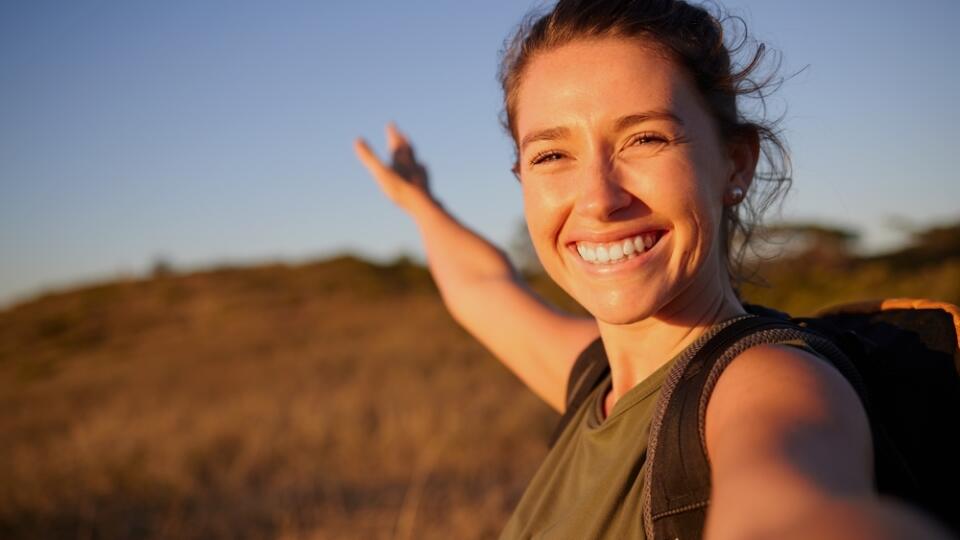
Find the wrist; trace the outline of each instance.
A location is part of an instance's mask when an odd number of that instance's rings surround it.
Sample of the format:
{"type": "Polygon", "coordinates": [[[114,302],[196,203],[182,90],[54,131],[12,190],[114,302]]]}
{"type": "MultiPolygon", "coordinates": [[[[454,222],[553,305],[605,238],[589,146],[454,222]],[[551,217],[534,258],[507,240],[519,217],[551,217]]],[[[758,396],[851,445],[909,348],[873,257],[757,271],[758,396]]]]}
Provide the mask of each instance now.
{"type": "Polygon", "coordinates": [[[445,211],[440,203],[428,193],[420,190],[411,192],[403,207],[417,223],[428,221],[434,217],[439,213],[443,214],[445,211]]]}

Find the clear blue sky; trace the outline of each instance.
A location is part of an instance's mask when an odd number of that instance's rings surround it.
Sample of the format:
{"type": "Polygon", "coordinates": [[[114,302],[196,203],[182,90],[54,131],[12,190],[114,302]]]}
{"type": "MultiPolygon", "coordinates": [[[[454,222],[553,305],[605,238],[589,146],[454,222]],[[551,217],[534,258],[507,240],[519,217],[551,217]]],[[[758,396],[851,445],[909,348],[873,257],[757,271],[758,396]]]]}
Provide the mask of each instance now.
{"type": "MultiPolygon", "coordinates": [[[[12,0],[0,3],[0,306],[49,287],[143,272],[160,256],[182,268],[273,259],[296,261],[348,250],[376,258],[421,252],[413,225],[381,197],[351,152],[352,138],[363,134],[383,150],[382,124],[393,119],[410,134],[431,170],[436,193],[463,220],[498,243],[508,242],[521,216],[520,191],[509,171],[512,147],[496,121],[501,102],[495,76],[501,42],[532,4],[524,0],[371,2],[295,1],[85,1],[12,0]]],[[[784,126],[794,154],[796,182],[783,212],[786,219],[820,218],[862,230],[874,250],[898,240],[886,222],[896,215],[921,225],[960,218],[960,179],[955,167],[960,121],[960,64],[956,34],[960,3],[953,0],[863,1],[728,0],[725,7],[746,19],[753,33],[784,54],[784,73],[807,69],[789,81],[772,102],[775,112],[787,107],[784,126]]]]}

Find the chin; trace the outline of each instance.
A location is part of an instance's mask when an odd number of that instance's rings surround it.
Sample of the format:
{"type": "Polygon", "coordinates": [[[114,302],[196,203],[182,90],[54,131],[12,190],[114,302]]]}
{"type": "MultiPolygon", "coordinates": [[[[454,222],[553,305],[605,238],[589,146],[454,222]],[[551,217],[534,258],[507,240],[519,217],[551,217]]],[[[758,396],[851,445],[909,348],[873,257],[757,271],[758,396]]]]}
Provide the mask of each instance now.
{"type": "Polygon", "coordinates": [[[589,283],[581,279],[571,279],[570,274],[550,265],[543,265],[546,272],[551,279],[573,299],[597,320],[608,324],[619,325],[632,324],[655,315],[659,304],[657,295],[650,295],[653,289],[661,290],[663,283],[649,284],[645,288],[632,278],[621,282],[601,284],[597,283],[589,283]]]}
{"type": "Polygon", "coordinates": [[[594,318],[605,323],[615,325],[624,325],[636,323],[654,315],[657,311],[653,299],[646,295],[640,294],[626,294],[622,291],[606,291],[600,292],[592,291],[585,294],[571,294],[594,318]]]}
{"type": "Polygon", "coordinates": [[[616,311],[612,310],[598,310],[592,314],[597,321],[610,325],[629,325],[638,322],[647,318],[647,316],[643,314],[634,313],[621,310],[616,311]]]}
{"type": "Polygon", "coordinates": [[[637,309],[637,306],[612,306],[603,305],[587,309],[598,321],[613,325],[626,325],[635,323],[651,317],[651,313],[645,310],[637,309]]]}

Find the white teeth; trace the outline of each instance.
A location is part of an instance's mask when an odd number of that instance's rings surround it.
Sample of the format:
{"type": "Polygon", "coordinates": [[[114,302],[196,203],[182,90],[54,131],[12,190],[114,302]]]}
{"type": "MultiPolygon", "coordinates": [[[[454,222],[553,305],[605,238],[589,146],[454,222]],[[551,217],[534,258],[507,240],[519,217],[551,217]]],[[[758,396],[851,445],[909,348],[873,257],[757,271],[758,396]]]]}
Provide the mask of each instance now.
{"type": "Polygon", "coordinates": [[[611,263],[632,258],[641,254],[650,249],[657,241],[658,237],[657,233],[645,233],[622,241],[606,244],[596,244],[578,243],[576,247],[578,252],[583,260],[596,264],[611,263]]]}
{"type": "Polygon", "coordinates": [[[622,250],[622,245],[618,244],[613,244],[609,249],[609,256],[611,260],[618,260],[624,257],[624,254],[622,250]]]}
{"type": "Polygon", "coordinates": [[[587,246],[584,249],[583,259],[587,261],[592,262],[596,260],[596,254],[594,249],[587,246]]]}

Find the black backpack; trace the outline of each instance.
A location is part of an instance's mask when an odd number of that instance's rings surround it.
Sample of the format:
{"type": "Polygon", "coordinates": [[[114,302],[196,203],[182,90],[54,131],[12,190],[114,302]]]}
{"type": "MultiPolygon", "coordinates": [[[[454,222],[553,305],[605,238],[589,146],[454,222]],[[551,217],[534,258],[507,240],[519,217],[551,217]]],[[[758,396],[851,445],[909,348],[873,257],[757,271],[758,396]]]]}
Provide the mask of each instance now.
{"type": "MultiPolygon", "coordinates": [[[[898,498],[933,515],[955,534],[960,535],[960,442],[957,431],[960,421],[960,309],[950,304],[910,299],[892,299],[839,306],[812,318],[791,318],[783,313],[757,306],[745,306],[752,316],[737,319],[693,346],[694,353],[676,361],[664,382],[651,425],[643,499],[643,523],[649,539],[701,538],[710,494],[710,471],[702,437],[706,404],[720,374],[733,358],[753,345],[802,340],[836,367],[856,390],[867,412],[873,436],[877,492],[898,498]],[[681,422],[680,418],[698,418],[699,422],[681,422]]],[[[582,352],[572,368],[567,388],[567,408],[554,434],[553,443],[594,388],[604,379],[610,369],[599,338],[582,352]]]]}

